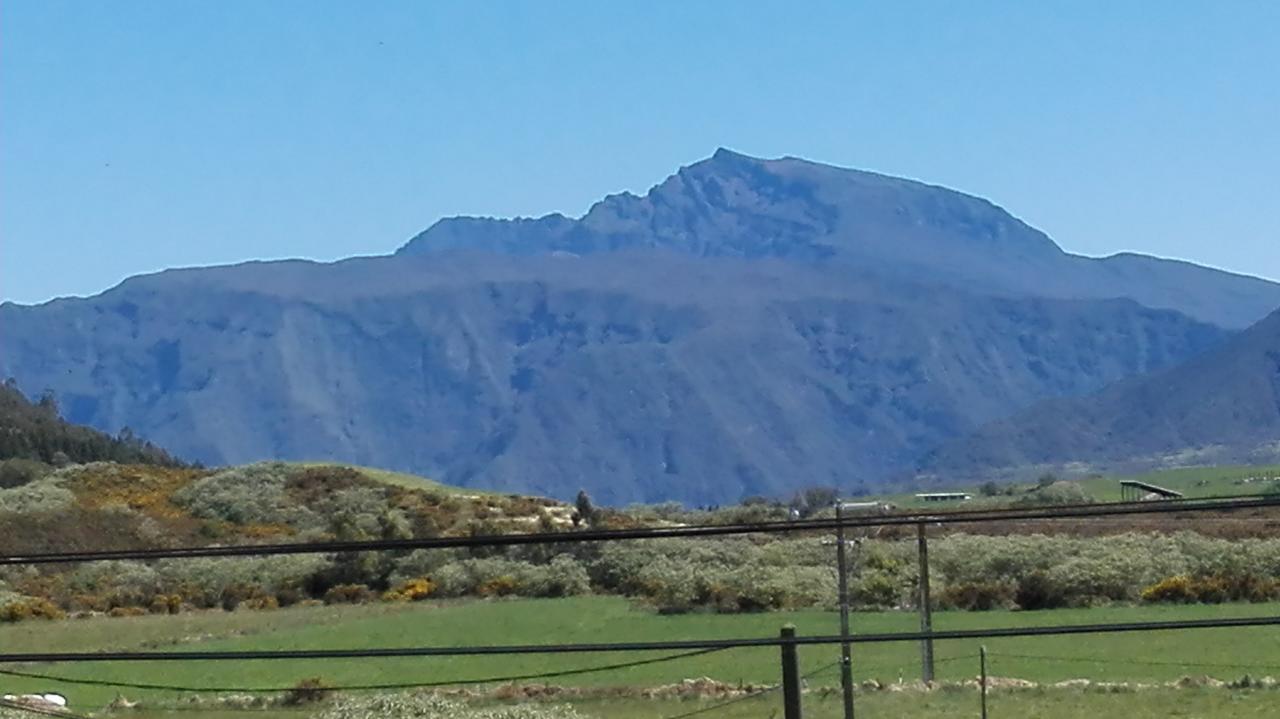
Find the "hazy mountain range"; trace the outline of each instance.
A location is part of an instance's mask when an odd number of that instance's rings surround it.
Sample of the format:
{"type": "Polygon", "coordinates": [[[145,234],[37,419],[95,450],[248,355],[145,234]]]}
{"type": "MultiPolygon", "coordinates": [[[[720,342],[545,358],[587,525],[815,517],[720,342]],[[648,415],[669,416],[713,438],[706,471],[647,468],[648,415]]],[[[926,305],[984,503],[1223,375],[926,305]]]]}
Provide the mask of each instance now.
{"type": "Polygon", "coordinates": [[[948,454],[951,443],[1056,398],[1079,398],[1141,373],[1164,370],[1229,347],[1235,333],[1280,306],[1280,284],[1135,254],[1094,260],[1064,253],[1046,236],[986,200],[919,183],[794,159],[760,160],[725,151],[681,170],[642,196],[607,196],[580,219],[442,219],[393,255],[326,264],[295,261],[177,270],[136,277],[96,297],[0,308],[0,370],[29,392],[54,389],[68,418],[113,432],[125,426],[186,458],[217,464],[265,459],[330,459],[418,472],[457,484],[567,496],[584,487],[602,502],[657,501],[721,502],[819,484],[867,488],[921,469],[932,473],[1034,462],[1056,455],[1002,445],[984,454],[948,454]]]}

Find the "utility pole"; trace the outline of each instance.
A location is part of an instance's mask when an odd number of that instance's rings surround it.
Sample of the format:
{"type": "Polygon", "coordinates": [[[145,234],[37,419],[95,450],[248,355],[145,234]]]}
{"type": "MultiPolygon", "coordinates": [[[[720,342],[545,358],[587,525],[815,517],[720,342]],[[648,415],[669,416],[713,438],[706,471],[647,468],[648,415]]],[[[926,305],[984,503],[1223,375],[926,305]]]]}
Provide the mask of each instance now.
{"type": "Polygon", "coordinates": [[[922,680],[927,683],[934,681],[934,667],[933,640],[929,635],[932,631],[932,624],[930,600],[928,553],[926,527],[923,521],[917,524],[918,531],[919,576],[919,594],[918,599],[920,618],[920,631],[926,635],[921,643],[922,665],[922,680]]]}
{"type": "Polygon", "coordinates": [[[843,503],[838,498],[835,504],[837,527],[838,596],[840,613],[841,649],[841,676],[843,695],[844,719],[854,719],[853,680],[851,662],[850,625],[850,613],[847,568],[847,545],[843,523],[843,503]]]}

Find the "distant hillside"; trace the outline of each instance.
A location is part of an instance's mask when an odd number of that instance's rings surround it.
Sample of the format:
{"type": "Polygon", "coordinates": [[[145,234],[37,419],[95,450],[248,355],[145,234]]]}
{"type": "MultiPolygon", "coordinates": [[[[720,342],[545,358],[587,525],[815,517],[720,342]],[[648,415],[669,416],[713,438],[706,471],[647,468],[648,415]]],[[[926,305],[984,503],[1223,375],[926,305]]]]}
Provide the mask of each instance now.
{"type": "Polygon", "coordinates": [[[679,171],[642,196],[608,196],[581,218],[442,220],[390,256],[321,263],[294,261],[170,271],[134,278],[94,298],[60,300],[33,307],[0,305],[0,375],[13,375],[24,390],[55,389],[68,419],[115,433],[126,426],[186,457],[217,466],[263,460],[333,461],[403,470],[460,486],[570,498],[582,487],[603,504],[673,500],[699,504],[726,503],[754,494],[784,496],[811,484],[874,489],[938,446],[1048,398],[1085,395],[1134,374],[1171,367],[1212,348],[1280,303],[1280,286],[1260,280],[1136,255],[1097,260],[1068,255],[1043,234],[986,200],[922,183],[794,159],[762,160],[723,151],[679,171]]]}
{"type": "Polygon", "coordinates": [[[127,431],[113,437],[90,428],[69,423],[59,416],[57,402],[50,393],[33,404],[12,382],[0,385],[0,460],[19,459],[35,460],[49,464],[84,463],[100,461],[171,466],[181,466],[181,462],[163,450],[127,431]]]}
{"type": "Polygon", "coordinates": [[[1220,347],[1177,367],[1122,381],[1092,396],[1046,401],[939,449],[920,463],[924,473],[953,477],[996,471],[1010,473],[1043,467],[1140,469],[1152,467],[1237,462],[1265,462],[1280,459],[1280,314],[1280,310],[1225,342],[1220,347]]]}

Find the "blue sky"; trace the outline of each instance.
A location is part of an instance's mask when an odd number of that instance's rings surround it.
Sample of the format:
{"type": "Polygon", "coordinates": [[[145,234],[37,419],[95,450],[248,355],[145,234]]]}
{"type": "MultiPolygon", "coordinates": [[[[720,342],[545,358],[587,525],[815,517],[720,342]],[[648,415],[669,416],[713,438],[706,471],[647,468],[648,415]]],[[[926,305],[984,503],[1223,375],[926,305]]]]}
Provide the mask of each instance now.
{"type": "Polygon", "coordinates": [[[329,258],[389,252],[441,216],[579,214],[606,193],[644,189],[722,146],[758,156],[792,155],[925,180],[987,197],[1050,234],[1068,250],[1094,255],[1134,249],[1280,280],[1280,79],[1280,2],[911,2],[794,4],[782,2],[537,3],[341,2],[266,0],[83,2],[7,0],[0,5],[0,297],[23,302],[100,292],[130,275],[170,267],[283,257],[329,258]]]}

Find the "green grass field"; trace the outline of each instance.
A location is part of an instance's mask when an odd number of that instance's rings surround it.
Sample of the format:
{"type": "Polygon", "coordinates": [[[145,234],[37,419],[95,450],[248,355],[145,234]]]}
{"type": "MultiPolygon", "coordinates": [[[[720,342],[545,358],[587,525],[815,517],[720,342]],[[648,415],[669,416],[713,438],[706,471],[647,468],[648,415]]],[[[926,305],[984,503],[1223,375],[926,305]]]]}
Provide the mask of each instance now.
{"type": "MultiPolygon", "coordinates": [[[[1109,475],[1076,480],[1082,488],[1100,502],[1117,502],[1122,500],[1119,479],[1134,479],[1181,492],[1189,498],[1254,495],[1280,490],[1280,474],[1280,466],[1215,466],[1165,470],[1137,475],[1109,475]]],[[[916,499],[913,492],[874,497],[881,501],[889,502],[901,508],[952,508],[981,506],[985,504],[1007,503],[1010,499],[1007,495],[990,498],[981,496],[977,485],[949,488],[944,491],[957,491],[972,494],[972,500],[962,503],[946,503],[926,502],[916,499]]],[[[1023,489],[1031,490],[1034,484],[1017,485],[1023,489]]]]}
{"type": "MultiPolygon", "coordinates": [[[[1275,717],[1279,700],[1274,691],[1235,691],[1215,689],[1150,690],[1139,693],[1106,693],[1070,690],[1037,690],[991,693],[988,704],[991,719],[1166,719],[1170,717],[1261,719],[1275,717]]],[[[595,719],[666,719],[704,708],[703,716],[718,719],[776,719],[782,716],[780,700],[775,693],[721,708],[715,700],[594,700],[574,703],[580,713],[595,719]]],[[[941,691],[929,694],[884,692],[857,695],[855,709],[859,719],[943,719],[978,716],[979,698],[975,692],[941,691]]],[[[199,719],[260,719],[265,716],[281,719],[307,719],[308,711],[273,709],[246,711],[199,711],[199,719]]],[[[838,694],[813,695],[804,697],[804,719],[841,719],[842,707],[838,694]]],[[[193,711],[132,711],[119,714],[134,719],[191,719],[193,711]]]]}
{"type": "MultiPolygon", "coordinates": [[[[827,634],[836,632],[836,615],[824,612],[723,615],[658,616],[613,597],[563,599],[304,608],[287,610],[21,623],[0,628],[0,646],[6,651],[35,651],[119,649],[273,649],[612,641],[775,636],[783,623],[794,623],[801,634],[827,634]]],[[[1046,682],[1074,678],[1168,682],[1184,675],[1210,675],[1225,679],[1280,673],[1280,627],[990,640],[991,674],[1046,682]]],[[[26,666],[19,669],[75,678],[174,684],[195,687],[223,686],[261,688],[290,685],[305,677],[321,677],[334,684],[448,681],[598,666],[642,657],[613,654],[282,662],[116,663],[26,666]]],[[[775,649],[740,649],[636,668],[558,679],[553,683],[576,686],[654,686],[705,675],[726,682],[775,683],[779,675],[775,649]]],[[[1122,607],[1038,612],[939,612],[934,619],[938,629],[1280,614],[1280,604],[1251,605],[1122,607]]],[[[856,677],[893,681],[918,677],[918,645],[911,643],[855,646],[856,677]]],[[[178,694],[5,678],[0,683],[5,692],[45,690],[53,683],[79,706],[101,706],[120,693],[136,700],[173,701],[178,694]]],[[[978,642],[946,641],[936,646],[939,679],[967,679],[978,674],[978,642]]],[[[906,613],[855,613],[855,632],[909,631],[916,627],[916,616],[906,613]]],[[[801,652],[802,672],[818,669],[837,659],[836,647],[803,647],[801,652]]],[[[811,681],[812,686],[834,685],[837,673],[829,671],[811,681]]]]}

